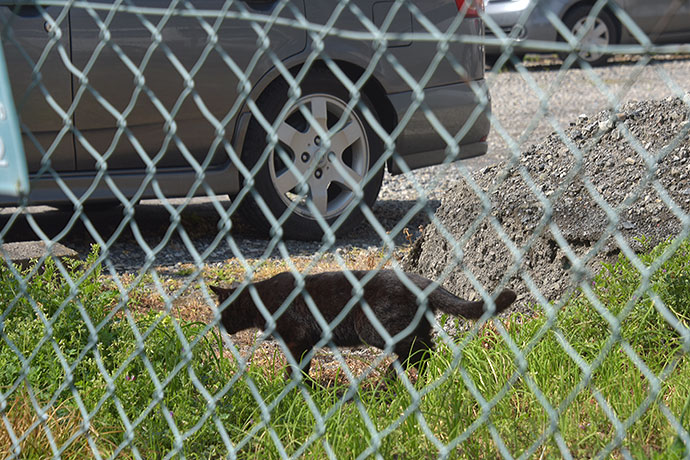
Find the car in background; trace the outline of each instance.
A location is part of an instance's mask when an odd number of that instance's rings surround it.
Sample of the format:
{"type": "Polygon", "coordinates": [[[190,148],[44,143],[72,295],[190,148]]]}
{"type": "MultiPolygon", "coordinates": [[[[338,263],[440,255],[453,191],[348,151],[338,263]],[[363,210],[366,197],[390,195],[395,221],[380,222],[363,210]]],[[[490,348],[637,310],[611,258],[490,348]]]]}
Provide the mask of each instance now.
{"type": "MultiPolygon", "coordinates": [[[[317,239],[324,234],[322,223],[335,224],[340,235],[362,220],[360,201],[371,207],[378,195],[385,166],[393,175],[447,161],[481,155],[487,151],[490,102],[484,79],[484,52],[481,44],[458,40],[449,41],[447,54],[430,73],[439,45],[433,40],[412,41],[408,33],[429,33],[428,23],[442,33],[454,26],[455,36],[482,36],[483,26],[479,11],[467,0],[421,0],[410,2],[426,17],[422,21],[407,4],[397,10],[398,2],[358,0],[339,11],[337,1],[235,1],[189,0],[168,16],[168,2],[135,0],[114,13],[111,2],[95,1],[75,6],[28,7],[9,3],[0,12],[0,30],[17,110],[21,119],[31,187],[30,204],[130,202],[153,198],[227,194],[240,202],[239,209],[261,233],[269,234],[280,225],[286,238],[317,239]],[[391,40],[352,39],[352,35],[367,33],[371,23],[378,28],[388,23],[391,40]],[[220,22],[214,13],[225,4],[220,22]],[[331,20],[331,33],[320,33],[331,20]],[[415,83],[425,77],[422,92],[415,83]]],[[[17,203],[4,197],[4,204],[17,203]]]]}
{"type": "MultiPolygon", "coordinates": [[[[551,42],[564,40],[547,16],[547,12],[552,12],[574,36],[581,36],[580,44],[587,46],[596,45],[601,46],[640,43],[637,39],[614,13],[608,3],[594,17],[591,12],[595,2],[587,0],[487,0],[485,14],[515,43],[514,53],[519,56],[541,50],[524,42],[528,40],[535,40],[551,42]]],[[[621,7],[654,44],[677,43],[690,43],[690,2],[670,0],[618,0],[617,5],[621,7]]],[[[608,57],[605,53],[583,49],[579,54],[579,58],[591,65],[599,65],[605,63],[608,57]]],[[[487,46],[486,53],[491,60],[502,53],[501,46],[487,46]]],[[[487,19],[486,36],[493,38],[498,35],[487,19]]]]}

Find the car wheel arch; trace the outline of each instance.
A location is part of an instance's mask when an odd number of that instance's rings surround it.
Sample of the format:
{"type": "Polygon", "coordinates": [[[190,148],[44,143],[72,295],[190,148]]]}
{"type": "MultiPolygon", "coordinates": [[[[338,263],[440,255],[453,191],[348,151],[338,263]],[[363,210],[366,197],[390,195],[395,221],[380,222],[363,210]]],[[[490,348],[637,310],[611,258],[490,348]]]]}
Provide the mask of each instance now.
{"type": "MultiPolygon", "coordinates": [[[[363,92],[372,103],[378,119],[384,130],[388,133],[392,132],[398,124],[398,116],[382,85],[375,76],[371,76],[362,87],[363,92]]],[[[284,83],[285,79],[277,68],[273,68],[259,80],[263,83],[254,86],[248,98],[258,102],[265,94],[270,93],[269,89],[274,85],[284,83]]],[[[366,70],[356,64],[347,61],[335,60],[334,61],[352,82],[357,81],[366,70]]],[[[236,129],[237,136],[234,144],[239,148],[243,148],[246,141],[246,123],[241,123],[241,115],[238,119],[237,125],[244,124],[244,128],[236,129]]],[[[289,67],[290,73],[294,76],[298,74],[304,64],[302,61],[289,67]]],[[[317,60],[310,65],[314,68],[328,68],[324,61],[317,60]]],[[[250,119],[252,115],[246,101],[242,113],[248,114],[250,119]]]]}

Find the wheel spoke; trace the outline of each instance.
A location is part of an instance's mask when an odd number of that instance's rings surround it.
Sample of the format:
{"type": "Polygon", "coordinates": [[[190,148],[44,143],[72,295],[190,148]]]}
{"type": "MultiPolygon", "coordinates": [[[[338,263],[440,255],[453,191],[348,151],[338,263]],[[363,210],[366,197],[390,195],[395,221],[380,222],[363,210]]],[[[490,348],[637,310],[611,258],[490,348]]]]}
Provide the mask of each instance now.
{"type": "Polygon", "coordinates": [[[323,97],[314,97],[311,101],[311,113],[319,125],[324,131],[328,131],[327,122],[327,100],[323,97]]]}
{"type": "Polygon", "coordinates": [[[578,34],[582,32],[581,31],[584,26],[585,22],[584,20],[580,20],[573,26],[572,30],[572,34],[577,37],[578,34]]]}
{"type": "Polygon", "coordinates": [[[573,29],[573,34],[576,35],[583,32],[583,39],[593,32],[592,31],[596,24],[597,23],[593,22],[590,28],[589,23],[590,25],[589,17],[585,17],[580,20],[576,24],[573,29]],[[584,33],[583,31],[584,28],[584,33]]]}
{"type": "Polygon", "coordinates": [[[609,41],[607,37],[603,37],[597,36],[599,37],[593,37],[593,39],[588,43],[592,45],[605,46],[609,44],[609,41]]]}
{"type": "Polygon", "coordinates": [[[353,190],[352,182],[354,181],[357,184],[362,184],[364,177],[342,161],[339,157],[333,161],[333,165],[331,177],[331,181],[339,183],[347,187],[348,189],[353,190]],[[345,177],[349,177],[350,181],[345,177]]]}
{"type": "Polygon", "coordinates": [[[302,145],[304,144],[304,134],[299,131],[287,123],[288,122],[283,121],[278,127],[276,133],[280,141],[291,148],[295,151],[303,149],[302,145]]]}
{"type": "Polygon", "coordinates": [[[357,141],[362,138],[362,132],[358,124],[351,121],[340,131],[334,134],[331,139],[331,148],[332,150],[340,153],[352,145],[357,141]]]}
{"type": "Polygon", "coordinates": [[[319,180],[315,179],[309,182],[310,188],[310,196],[312,201],[321,215],[324,216],[327,214],[328,204],[328,186],[330,182],[323,178],[319,180]]]}
{"type": "Polygon", "coordinates": [[[606,40],[604,41],[608,42],[607,35],[608,37],[608,29],[606,25],[604,23],[600,22],[600,23],[596,24],[591,33],[592,33],[593,37],[595,37],[601,40],[606,40]]]}
{"type": "Polygon", "coordinates": [[[297,186],[300,182],[300,178],[289,169],[287,169],[280,174],[276,176],[274,183],[277,190],[281,195],[283,195],[289,192],[297,186]]]}

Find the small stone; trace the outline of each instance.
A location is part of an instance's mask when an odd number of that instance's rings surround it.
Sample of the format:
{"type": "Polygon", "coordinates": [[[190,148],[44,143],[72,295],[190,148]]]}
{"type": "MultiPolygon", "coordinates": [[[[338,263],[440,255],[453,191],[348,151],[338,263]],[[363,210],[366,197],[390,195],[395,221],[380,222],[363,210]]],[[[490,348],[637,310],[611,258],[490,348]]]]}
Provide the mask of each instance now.
{"type": "Polygon", "coordinates": [[[600,131],[607,132],[613,129],[614,124],[612,120],[609,119],[604,121],[600,122],[598,126],[600,131]]]}

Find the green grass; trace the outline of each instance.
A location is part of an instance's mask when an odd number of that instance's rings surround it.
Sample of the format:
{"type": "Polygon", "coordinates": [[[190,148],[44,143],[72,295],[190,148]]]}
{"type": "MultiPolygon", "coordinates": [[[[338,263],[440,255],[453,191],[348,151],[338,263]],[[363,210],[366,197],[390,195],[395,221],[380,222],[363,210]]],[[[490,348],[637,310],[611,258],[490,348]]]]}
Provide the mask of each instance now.
{"type": "MultiPolygon", "coordinates": [[[[683,458],[687,451],[669,417],[689,431],[690,372],[689,347],[677,330],[687,331],[690,315],[690,243],[685,241],[640,290],[641,274],[624,258],[601,269],[588,292],[578,292],[551,316],[544,314],[527,317],[516,314],[481,328],[474,336],[457,338],[464,345],[459,355],[443,343],[430,359],[428,371],[414,386],[414,397],[400,381],[376,381],[373,376],[353,395],[345,385],[312,388],[287,386],[280,374],[253,362],[244,370],[238,370],[234,360],[224,356],[218,332],[198,322],[181,322],[154,309],[142,314],[136,304],[148,298],[137,286],[127,300],[100,272],[95,253],[85,262],[72,262],[68,269],[72,279],[81,281],[74,293],[52,261],[27,284],[27,297],[8,268],[0,268],[0,415],[6,420],[0,429],[0,457],[9,456],[13,437],[21,438],[22,458],[44,458],[59,449],[64,458],[85,458],[97,448],[102,456],[161,458],[173,450],[189,458],[217,458],[229,455],[223,436],[237,448],[236,457],[269,459],[299,453],[304,458],[355,458],[365,453],[390,458],[438,458],[440,445],[451,445],[449,458],[496,458],[503,452],[535,458],[558,458],[565,447],[574,458],[621,457],[626,451],[636,458],[683,458]],[[662,318],[654,304],[662,300],[677,328],[662,318]],[[524,368],[511,349],[519,349],[524,356],[524,368]],[[311,409],[319,413],[329,417],[320,424],[311,409]],[[613,328],[604,317],[614,318],[619,327],[613,328]],[[45,413],[42,423],[34,404],[45,413]],[[621,340],[610,340],[615,328],[621,340]],[[262,410],[259,399],[273,410],[262,410]],[[45,320],[53,333],[46,334],[45,320]],[[215,397],[210,406],[206,395],[215,397]],[[83,428],[87,416],[89,431],[83,428]]],[[[647,266],[667,254],[670,242],[640,256],[647,266]]]]}

